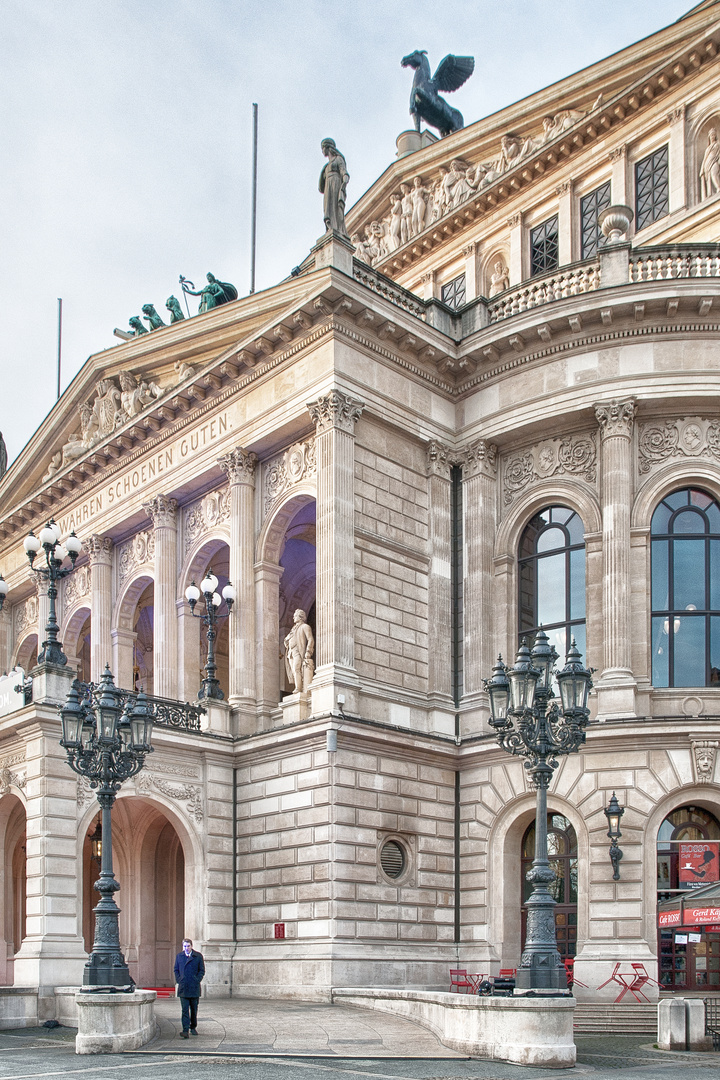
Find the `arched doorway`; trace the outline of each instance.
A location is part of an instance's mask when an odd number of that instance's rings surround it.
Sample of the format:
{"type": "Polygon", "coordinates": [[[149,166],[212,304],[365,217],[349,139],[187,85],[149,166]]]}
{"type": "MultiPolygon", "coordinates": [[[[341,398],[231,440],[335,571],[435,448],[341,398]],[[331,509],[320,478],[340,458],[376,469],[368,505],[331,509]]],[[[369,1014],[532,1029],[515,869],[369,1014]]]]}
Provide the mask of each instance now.
{"type": "MultiPolygon", "coordinates": [[[[119,798],[113,810],[113,859],[115,873],[122,887],[115,900],[120,908],[120,942],[133,978],[140,987],[173,986],[173,963],[183,937],[187,932],[185,924],[185,856],[180,838],[173,824],[161,808],[147,798],[119,798]]],[[[99,863],[93,859],[93,837],[97,841],[98,814],[87,828],[83,846],[83,933],[86,951],[91,953],[94,935],[94,908],[100,898],[94,888],[99,872],[99,863]]]]}
{"type": "MultiPolygon", "coordinates": [[[[709,810],[689,804],[673,811],[661,823],[657,840],[657,898],[658,902],[700,886],[720,880],[720,822],[709,810]]],[[[720,926],[683,927],[658,930],[659,980],[662,987],[669,990],[687,991],[720,986],[720,926]]]]}
{"type": "Polygon", "coordinates": [[[147,694],[152,695],[154,682],[154,584],[149,584],[138,599],[133,619],[133,629],[135,636],[133,658],[133,688],[138,689],[143,688],[147,694]]]}
{"type": "Polygon", "coordinates": [[[13,985],[14,954],[19,950],[26,933],[26,812],[21,800],[10,792],[0,799],[0,849],[4,855],[0,872],[0,898],[2,902],[0,953],[0,985],[13,985]]]}
{"type": "Polygon", "coordinates": [[[20,644],[17,651],[14,667],[21,667],[27,675],[33,668],[37,666],[38,646],[38,638],[37,634],[29,634],[20,644]]]}
{"type": "MultiPolygon", "coordinates": [[[[549,812],[547,822],[549,863],[556,877],[548,888],[556,902],[555,913],[556,939],[561,958],[565,960],[575,958],[577,945],[578,859],[576,833],[571,823],[565,816],[555,812],[549,812]]],[[[533,820],[523,836],[521,854],[521,875],[523,903],[528,900],[532,892],[532,887],[526,876],[534,858],[535,836],[535,824],[533,820]]],[[[527,914],[524,907],[522,913],[522,949],[525,945],[527,914]]]]}

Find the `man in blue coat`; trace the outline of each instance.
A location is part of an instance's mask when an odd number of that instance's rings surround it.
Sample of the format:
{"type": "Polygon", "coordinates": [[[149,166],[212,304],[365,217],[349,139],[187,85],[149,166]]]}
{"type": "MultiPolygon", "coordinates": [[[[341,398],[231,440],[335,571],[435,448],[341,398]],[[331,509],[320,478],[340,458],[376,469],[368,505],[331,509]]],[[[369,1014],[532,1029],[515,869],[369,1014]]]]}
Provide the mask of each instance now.
{"type": "Polygon", "coordinates": [[[181,1037],[187,1039],[190,1035],[197,1036],[197,1010],[200,993],[200,985],[205,973],[204,959],[201,953],[192,949],[192,940],[185,938],[182,943],[183,951],[177,954],[174,967],[174,974],[177,987],[177,995],[180,999],[182,1011],[182,1028],[181,1037]]]}

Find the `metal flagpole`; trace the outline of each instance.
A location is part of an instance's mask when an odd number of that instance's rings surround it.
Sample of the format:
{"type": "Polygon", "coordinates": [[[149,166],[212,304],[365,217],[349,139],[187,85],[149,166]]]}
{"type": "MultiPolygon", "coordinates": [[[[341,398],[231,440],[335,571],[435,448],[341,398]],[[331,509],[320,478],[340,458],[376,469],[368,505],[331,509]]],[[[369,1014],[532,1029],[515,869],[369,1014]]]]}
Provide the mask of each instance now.
{"type": "Polygon", "coordinates": [[[253,111],[253,161],[252,168],[253,172],[252,185],[251,243],[251,273],[250,294],[254,294],[255,288],[256,237],[257,199],[257,150],[258,128],[258,107],[257,103],[253,103],[252,107],[253,111]]]}
{"type": "Polygon", "coordinates": [[[62,335],[62,306],[63,302],[61,298],[58,298],[58,330],[57,353],[57,398],[59,399],[61,392],[61,357],[62,335]]]}

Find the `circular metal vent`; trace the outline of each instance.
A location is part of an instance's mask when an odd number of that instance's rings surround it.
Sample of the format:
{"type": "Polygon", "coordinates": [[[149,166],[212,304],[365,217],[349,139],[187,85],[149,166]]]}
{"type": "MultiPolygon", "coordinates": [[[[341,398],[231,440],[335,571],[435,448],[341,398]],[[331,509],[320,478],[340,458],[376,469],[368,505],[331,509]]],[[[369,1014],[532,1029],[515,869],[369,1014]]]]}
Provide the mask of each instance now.
{"type": "Polygon", "coordinates": [[[392,879],[398,879],[402,874],[406,865],[406,855],[402,846],[396,840],[389,840],[383,845],[380,855],[380,860],[382,869],[387,876],[392,879]]]}

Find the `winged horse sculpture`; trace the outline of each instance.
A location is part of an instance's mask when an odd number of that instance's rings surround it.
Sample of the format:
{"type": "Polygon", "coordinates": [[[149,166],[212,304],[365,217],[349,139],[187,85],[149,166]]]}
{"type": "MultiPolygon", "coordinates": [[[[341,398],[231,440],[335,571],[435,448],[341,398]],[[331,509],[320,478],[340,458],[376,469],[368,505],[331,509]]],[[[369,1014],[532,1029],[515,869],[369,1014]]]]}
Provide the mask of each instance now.
{"type": "Polygon", "coordinates": [[[430,67],[425,50],[417,50],[402,59],[401,66],[415,69],[410,100],[410,112],[414,119],[416,130],[420,131],[421,120],[438,129],[443,137],[463,128],[464,122],[462,114],[440,97],[439,91],[451,92],[460,88],[473,73],[475,65],[475,57],[448,55],[440,62],[434,76],[430,76],[430,67]]]}

